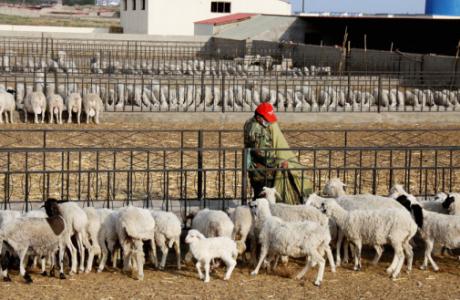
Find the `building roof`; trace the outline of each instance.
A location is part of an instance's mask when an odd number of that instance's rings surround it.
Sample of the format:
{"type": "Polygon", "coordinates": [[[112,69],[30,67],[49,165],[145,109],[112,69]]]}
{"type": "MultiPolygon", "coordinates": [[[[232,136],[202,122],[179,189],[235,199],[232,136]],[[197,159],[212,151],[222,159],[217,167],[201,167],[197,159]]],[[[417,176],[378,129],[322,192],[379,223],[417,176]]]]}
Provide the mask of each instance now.
{"type": "Polygon", "coordinates": [[[236,14],[232,14],[220,17],[203,20],[194,22],[196,24],[219,25],[220,25],[237,22],[245,20],[250,18],[256,15],[257,14],[247,13],[234,13],[236,14]]]}
{"type": "Polygon", "coordinates": [[[374,14],[352,13],[345,13],[324,12],[320,13],[299,13],[298,16],[301,17],[326,18],[334,19],[338,18],[359,19],[436,19],[455,20],[460,19],[460,16],[451,16],[435,15],[413,14],[374,14]]]}

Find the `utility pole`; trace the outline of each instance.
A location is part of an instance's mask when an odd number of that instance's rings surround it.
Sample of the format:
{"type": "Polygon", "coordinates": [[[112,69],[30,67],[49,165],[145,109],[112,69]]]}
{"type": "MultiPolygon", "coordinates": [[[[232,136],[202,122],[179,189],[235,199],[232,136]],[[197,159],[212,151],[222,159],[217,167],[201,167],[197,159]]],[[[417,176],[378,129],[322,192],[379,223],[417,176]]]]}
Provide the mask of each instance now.
{"type": "Polygon", "coordinates": [[[302,13],[305,13],[305,0],[302,0],[302,13]]]}

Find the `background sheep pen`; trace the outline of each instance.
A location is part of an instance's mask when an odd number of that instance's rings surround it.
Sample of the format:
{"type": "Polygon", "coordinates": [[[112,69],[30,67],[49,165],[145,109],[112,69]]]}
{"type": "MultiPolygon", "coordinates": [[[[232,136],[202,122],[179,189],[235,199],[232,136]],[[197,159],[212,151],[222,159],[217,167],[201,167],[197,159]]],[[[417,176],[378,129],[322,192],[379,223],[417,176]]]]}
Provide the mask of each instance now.
{"type": "MultiPolygon", "coordinates": [[[[251,43],[217,40],[206,42],[158,42],[54,39],[42,37],[37,38],[0,39],[0,86],[14,89],[32,87],[35,91],[55,86],[55,92],[99,93],[104,103],[104,110],[111,113],[116,122],[86,125],[66,124],[61,125],[5,124],[0,129],[0,204],[3,209],[29,210],[38,208],[48,196],[76,201],[80,206],[117,207],[129,204],[172,211],[182,217],[195,207],[227,208],[252,197],[244,166],[242,123],[231,123],[224,131],[219,123],[181,121],[166,128],[160,121],[125,123],[122,118],[135,111],[154,115],[160,112],[196,113],[205,112],[232,114],[253,111],[262,96],[274,104],[277,111],[311,115],[316,112],[372,112],[410,113],[437,112],[436,118],[442,119],[444,113],[457,113],[460,102],[457,70],[430,71],[430,57],[411,57],[391,54],[392,59],[373,60],[371,55],[360,60],[348,53],[344,61],[340,52],[324,47],[313,57],[308,56],[305,45],[267,44],[257,41],[251,43]],[[426,92],[415,103],[413,96],[417,88],[426,92]],[[362,100],[376,90],[375,102],[362,100]],[[295,107],[296,95],[304,101],[295,107]]],[[[452,257],[437,258],[442,271],[437,273],[418,270],[421,250],[417,248],[414,270],[394,281],[388,280],[381,267],[369,264],[373,251],[365,251],[365,272],[353,272],[350,266],[339,268],[335,275],[327,271],[322,289],[312,289],[313,272],[308,273],[305,282],[291,279],[304,264],[296,259],[269,274],[263,272],[255,278],[248,276],[252,268],[239,262],[229,282],[222,281],[223,269],[216,270],[209,285],[203,286],[190,265],[177,272],[175,256],[170,254],[165,271],[160,272],[147,262],[144,282],[137,282],[109,266],[105,272],[74,276],[65,282],[34,275],[35,284],[27,287],[17,281],[2,284],[3,293],[17,297],[68,298],[82,297],[107,299],[130,298],[268,298],[283,299],[328,298],[407,298],[422,295],[432,298],[458,298],[458,262],[452,257]]],[[[340,124],[334,129],[325,129],[321,123],[313,126],[286,124],[281,116],[280,123],[289,143],[304,166],[303,175],[312,179],[315,192],[321,192],[328,178],[337,176],[348,184],[347,193],[373,193],[385,195],[396,181],[418,196],[429,199],[438,191],[457,191],[460,184],[460,129],[438,124],[421,124],[418,129],[406,129],[406,124],[386,123],[367,129],[340,124]]],[[[392,254],[385,252],[381,264],[389,264],[392,254]]]]}

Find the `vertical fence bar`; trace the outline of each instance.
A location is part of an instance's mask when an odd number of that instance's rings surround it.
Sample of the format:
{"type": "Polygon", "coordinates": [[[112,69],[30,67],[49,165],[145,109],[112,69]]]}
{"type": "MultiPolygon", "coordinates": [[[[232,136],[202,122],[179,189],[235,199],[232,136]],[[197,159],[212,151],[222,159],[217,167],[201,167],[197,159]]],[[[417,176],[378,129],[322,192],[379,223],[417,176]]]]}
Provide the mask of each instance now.
{"type": "Polygon", "coordinates": [[[203,165],[203,131],[199,129],[198,134],[198,141],[197,162],[197,196],[198,200],[201,200],[203,196],[203,171],[202,173],[203,165]]]}

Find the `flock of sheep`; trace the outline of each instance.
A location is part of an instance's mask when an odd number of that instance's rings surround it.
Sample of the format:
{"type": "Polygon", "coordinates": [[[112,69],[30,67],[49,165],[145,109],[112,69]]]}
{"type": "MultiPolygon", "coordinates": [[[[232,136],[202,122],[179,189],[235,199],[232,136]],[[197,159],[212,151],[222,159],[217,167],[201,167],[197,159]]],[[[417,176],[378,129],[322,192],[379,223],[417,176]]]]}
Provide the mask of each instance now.
{"type": "Polygon", "coordinates": [[[223,279],[228,281],[238,261],[251,262],[255,267],[251,274],[256,277],[261,267],[275,269],[280,260],[287,262],[289,258],[306,258],[305,265],[295,278],[302,279],[310,267],[319,267],[314,284],[319,286],[323,279],[327,259],[333,273],[337,267],[348,262],[350,248],[353,260],[353,270],[362,270],[361,254],[363,246],[374,247],[376,254],[372,264],[378,264],[386,244],[394,249],[393,260],[386,270],[389,276],[394,279],[398,277],[405,262],[408,272],[412,270],[414,237],[418,231],[425,244],[424,258],[421,268],[426,269],[429,263],[435,271],[440,270],[431,255],[435,244],[451,250],[460,247],[460,195],[440,193],[432,201],[419,201],[397,184],[391,189],[388,197],[367,194],[347,195],[344,190],[344,184],[337,178],[333,178],[326,184],[323,192],[329,199],[313,194],[301,205],[289,205],[275,202],[277,197],[281,197],[275,189],[266,187],[257,200],[224,211],[204,209],[193,211],[182,221],[172,212],[144,209],[131,206],[115,209],[96,209],[92,207],[80,208],[76,203],[47,199],[43,209],[30,211],[24,214],[7,210],[0,212],[0,238],[2,278],[9,281],[8,268],[14,256],[19,257],[21,275],[29,284],[32,280],[26,268],[28,258],[41,261],[41,274],[47,275],[47,264],[53,277],[56,264],[60,267],[60,278],[65,279],[63,263],[65,250],[69,250],[70,273],[91,272],[96,256],[98,260],[97,272],[102,272],[110,255],[113,267],[117,267],[118,256],[122,253],[123,272],[134,272],[139,280],[143,279],[146,254],[157,268],[164,269],[169,248],[175,248],[177,268],[181,269],[181,234],[187,225],[190,229],[184,239],[189,249],[184,261],[188,262],[194,257],[199,278],[209,283],[211,267],[218,267],[219,259],[226,265],[227,269],[223,279]],[[161,263],[157,260],[156,246],[162,251],[161,263]],[[150,247],[144,248],[144,242],[150,242],[150,247]],[[335,247],[335,259],[332,251],[335,247]]]}
{"type": "Polygon", "coordinates": [[[412,110],[416,111],[433,110],[460,110],[460,90],[402,89],[376,89],[372,91],[352,90],[348,91],[346,87],[309,85],[307,81],[297,85],[280,86],[253,84],[231,84],[222,90],[220,85],[204,84],[163,84],[158,80],[152,80],[140,83],[95,83],[89,84],[67,83],[57,84],[44,81],[38,77],[34,83],[19,82],[6,86],[0,83],[0,115],[12,112],[16,109],[35,115],[35,122],[38,122],[37,116],[41,114],[43,123],[46,110],[50,115],[49,122],[53,123],[53,114],[62,124],[62,113],[67,110],[70,123],[72,112],[76,113],[79,123],[82,105],[87,117],[94,117],[99,123],[99,115],[104,111],[202,111],[253,111],[261,101],[269,101],[280,111],[303,111],[307,112],[346,111],[376,111],[380,109],[391,111],[399,111],[412,110]]]}

